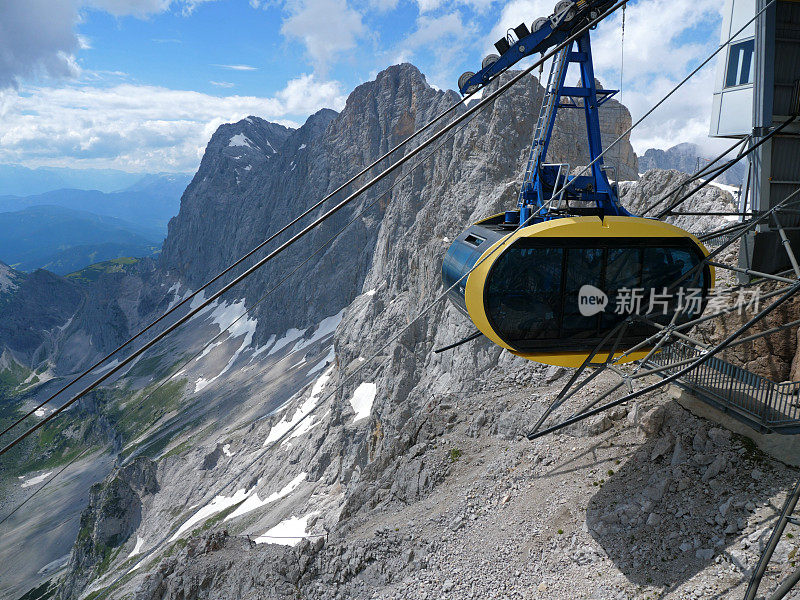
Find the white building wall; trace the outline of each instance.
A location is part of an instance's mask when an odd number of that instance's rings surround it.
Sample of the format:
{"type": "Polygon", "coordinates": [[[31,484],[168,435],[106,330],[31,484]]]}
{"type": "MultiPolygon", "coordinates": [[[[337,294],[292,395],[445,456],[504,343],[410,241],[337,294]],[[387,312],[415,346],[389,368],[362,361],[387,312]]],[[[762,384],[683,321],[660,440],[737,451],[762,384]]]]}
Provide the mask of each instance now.
{"type": "Polygon", "coordinates": [[[728,44],[728,39],[755,15],[755,0],[726,0],[721,31],[720,44],[728,46],[718,56],[710,129],[710,136],[715,137],[744,137],[752,131],[754,55],[747,56],[748,42],[753,41],[755,36],[755,23],[751,23],[728,44]]]}

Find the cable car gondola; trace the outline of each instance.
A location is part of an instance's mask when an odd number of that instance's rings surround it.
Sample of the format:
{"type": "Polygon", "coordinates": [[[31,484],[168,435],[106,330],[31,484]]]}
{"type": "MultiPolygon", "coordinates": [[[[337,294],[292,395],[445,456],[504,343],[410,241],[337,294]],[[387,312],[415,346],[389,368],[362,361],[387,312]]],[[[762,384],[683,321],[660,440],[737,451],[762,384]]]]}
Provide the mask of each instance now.
{"type": "MultiPolygon", "coordinates": [[[[619,204],[617,185],[610,184],[602,159],[598,107],[617,91],[597,89],[595,84],[588,30],[554,56],[516,209],[477,222],[455,239],[443,259],[442,275],[450,300],[494,343],[523,358],[554,365],[577,367],[595,352],[601,363],[610,352],[619,357],[624,349],[643,343],[662,326],[683,323],[700,315],[714,282],[714,269],[704,261],[708,252],[695,236],[668,223],[634,216],[619,204]],[[590,160],[587,175],[569,176],[569,166],[544,163],[558,108],[583,108],[586,120],[590,160]],[[570,63],[579,63],[582,81],[578,87],[563,86],[570,63]]],[[[561,0],[550,18],[537,20],[530,33],[526,25],[513,28],[519,39],[505,38],[496,44],[501,58],[490,57],[477,74],[466,73],[458,80],[461,94],[471,93],[523,57],[559,43],[604,7],[604,0],[594,2],[561,0]]],[[[645,346],[623,357],[626,362],[642,358],[651,349],[645,346]]]]}
{"type": "MultiPolygon", "coordinates": [[[[708,252],[694,236],[675,226],[659,221],[628,216],[596,217],[587,216],[558,218],[511,230],[503,213],[474,224],[451,244],[443,263],[443,281],[453,304],[466,314],[486,337],[520,357],[548,364],[578,367],[595,348],[608,351],[615,342],[620,350],[636,345],[656,331],[653,325],[638,321],[626,327],[619,340],[614,336],[600,347],[607,335],[633,314],[641,314],[661,325],[668,325],[677,310],[684,309],[675,321],[679,324],[699,315],[713,280],[713,268],[701,263],[708,252]]],[[[631,361],[643,357],[648,349],[644,349],[625,358],[631,361]]]]}

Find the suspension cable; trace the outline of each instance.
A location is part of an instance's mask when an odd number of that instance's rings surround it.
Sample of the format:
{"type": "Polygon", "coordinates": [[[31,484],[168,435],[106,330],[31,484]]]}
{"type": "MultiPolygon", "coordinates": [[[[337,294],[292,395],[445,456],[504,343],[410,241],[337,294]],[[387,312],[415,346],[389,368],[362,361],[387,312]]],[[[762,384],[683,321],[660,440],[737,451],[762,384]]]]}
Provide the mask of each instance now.
{"type": "Polygon", "coordinates": [[[267,238],[173,306],[138,332],[100,359],[17,420],[3,429],[0,433],[1,437],[90,373],[152,328],[239,265],[262,249],[268,244],[337,194],[416,138],[442,119],[457,109],[480,90],[476,90],[467,94],[407,138],[396,145],[304,211],[267,238]]]}
{"type": "Polygon", "coordinates": [[[620,96],[619,101],[622,105],[623,97],[624,71],[624,45],[625,27],[626,11],[627,5],[622,8],[621,34],[620,61],[620,82],[619,86],[620,90],[619,95],[620,96]]]}
{"type": "MultiPolygon", "coordinates": [[[[443,146],[454,138],[459,129],[456,129],[432,149],[405,173],[394,181],[390,187],[378,196],[353,217],[338,231],[264,294],[229,325],[212,338],[197,352],[186,360],[172,373],[163,379],[155,389],[137,403],[140,404],[152,397],[158,390],[162,388],[187,366],[199,356],[227,331],[253,310],[296,272],[339,237],[348,227],[361,218],[377,203],[388,196],[392,191],[408,178],[443,146]]],[[[62,468],[7,514],[0,522],[3,523],[26,504],[46,486],[50,484],[70,466],[85,454],[90,448],[86,448],[82,452],[75,456],[62,468]]],[[[138,451],[125,459],[122,464],[126,464],[137,455],[138,451]]],[[[261,374],[261,370],[247,380],[245,384],[261,374]]],[[[126,417],[122,417],[120,423],[124,422],[126,417]]],[[[462,125],[468,125],[469,120],[462,125]]]]}
{"type": "Polygon", "coordinates": [[[580,29],[533,64],[520,72],[505,83],[499,86],[497,90],[458,116],[428,139],[412,150],[332,208],[238,276],[160,333],[99,378],[87,386],[60,407],[37,423],[0,450],[0,456],[34,432],[143,353],[212,303],[226,292],[245,279],[347,205],[365,191],[405,164],[439,138],[479,111],[529,74],[542,62],[553,56],[619,8],[626,4],[628,0],[619,0],[615,5],[580,29]]]}

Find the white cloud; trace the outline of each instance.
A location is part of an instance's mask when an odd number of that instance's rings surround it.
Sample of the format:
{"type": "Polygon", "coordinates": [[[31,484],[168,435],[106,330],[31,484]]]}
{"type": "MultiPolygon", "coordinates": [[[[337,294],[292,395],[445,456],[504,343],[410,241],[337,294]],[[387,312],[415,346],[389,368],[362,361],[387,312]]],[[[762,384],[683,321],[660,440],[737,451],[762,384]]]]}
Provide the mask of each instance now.
{"type": "Polygon", "coordinates": [[[191,15],[199,5],[216,0],[81,0],[84,6],[104,11],[115,16],[133,16],[142,18],[168,10],[172,7],[179,9],[186,16],[191,15]]]}
{"type": "Polygon", "coordinates": [[[232,64],[228,65],[224,64],[215,64],[211,66],[213,66],[222,68],[230,70],[241,71],[256,71],[258,68],[250,65],[240,64],[232,64]]]}
{"type": "Polygon", "coordinates": [[[129,16],[144,17],[167,10],[172,2],[172,0],[85,0],[82,4],[87,7],[104,11],[115,16],[129,16]]]}
{"type": "Polygon", "coordinates": [[[210,83],[215,86],[225,88],[231,88],[235,86],[235,84],[230,82],[219,81],[215,81],[211,80],[210,83]]]}
{"type": "Polygon", "coordinates": [[[333,60],[342,53],[356,47],[358,39],[365,35],[366,28],[362,21],[362,15],[342,0],[290,0],[284,5],[288,15],[284,20],[281,31],[287,38],[300,40],[304,45],[307,53],[316,70],[324,74],[333,60]]]}
{"type": "Polygon", "coordinates": [[[60,78],[77,76],[79,70],[74,59],[74,52],[78,50],[80,43],[72,28],[78,17],[77,8],[72,0],[25,0],[0,2],[0,89],[18,84],[18,78],[45,76],[60,78]]]}
{"type": "Polygon", "coordinates": [[[345,104],[346,98],[339,83],[335,81],[319,81],[316,76],[303,74],[299,77],[288,82],[285,88],[275,95],[281,101],[285,114],[310,114],[324,107],[332,108],[336,110],[341,110],[345,104]]]}
{"type": "Polygon", "coordinates": [[[395,9],[398,5],[399,0],[369,0],[369,7],[380,12],[387,12],[395,9]]]}
{"type": "Polygon", "coordinates": [[[464,24],[460,12],[456,11],[437,16],[421,15],[416,19],[416,29],[404,39],[396,51],[394,62],[414,61],[418,57],[426,60],[430,66],[426,74],[428,80],[443,89],[450,89],[455,78],[452,69],[454,64],[458,64],[464,53],[463,40],[468,39],[475,34],[470,27],[464,24]]]}
{"type": "Polygon", "coordinates": [[[86,8],[105,11],[117,17],[130,16],[142,18],[174,8],[189,16],[200,4],[216,0],[0,0],[0,89],[17,86],[21,80],[45,77],[57,79],[78,77],[80,71],[75,56],[77,51],[91,49],[89,39],[76,33],[75,28],[80,19],[80,10],[86,8]]]}
{"type": "Polygon", "coordinates": [[[87,85],[72,85],[61,87],[37,87],[0,91],[0,162],[20,162],[34,166],[39,164],[106,167],[111,166],[133,171],[194,170],[197,165],[209,138],[220,124],[239,120],[253,113],[270,120],[296,125],[286,117],[303,117],[323,107],[341,108],[345,100],[338,82],[317,81],[312,75],[304,75],[292,81],[273,97],[233,96],[220,97],[192,91],[175,90],[154,86],[123,84],[106,87],[87,85]]]}
{"type": "Polygon", "coordinates": [[[499,4],[499,0],[416,0],[420,14],[421,13],[431,12],[441,8],[445,8],[449,10],[456,6],[463,6],[468,7],[478,12],[484,12],[494,5],[499,4]]]}

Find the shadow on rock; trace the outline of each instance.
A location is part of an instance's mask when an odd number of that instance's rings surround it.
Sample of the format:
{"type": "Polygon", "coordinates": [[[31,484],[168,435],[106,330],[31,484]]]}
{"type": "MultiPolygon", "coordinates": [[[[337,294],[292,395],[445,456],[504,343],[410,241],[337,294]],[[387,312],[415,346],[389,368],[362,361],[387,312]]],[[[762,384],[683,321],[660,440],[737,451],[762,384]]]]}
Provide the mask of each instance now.
{"type": "Polygon", "coordinates": [[[732,546],[743,536],[758,534],[766,525],[757,521],[753,511],[791,483],[780,466],[757,450],[746,440],[710,423],[696,418],[675,403],[671,403],[646,413],[638,427],[647,440],[626,462],[605,474],[599,490],[590,501],[587,513],[587,523],[590,533],[624,575],[634,584],[672,587],[696,575],[714,561],[731,560],[741,572],[749,565],[750,557],[738,557],[732,546]]]}

